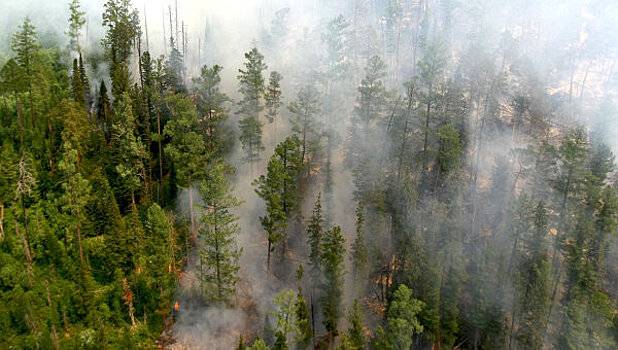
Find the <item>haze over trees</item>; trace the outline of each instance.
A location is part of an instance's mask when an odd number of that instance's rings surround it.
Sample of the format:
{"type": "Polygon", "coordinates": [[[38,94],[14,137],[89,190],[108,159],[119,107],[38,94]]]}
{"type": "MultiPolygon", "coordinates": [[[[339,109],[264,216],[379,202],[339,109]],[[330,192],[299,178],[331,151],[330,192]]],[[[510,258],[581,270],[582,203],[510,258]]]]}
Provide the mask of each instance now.
{"type": "Polygon", "coordinates": [[[262,1],[218,3],[123,0],[89,1],[71,0],[41,16],[37,0],[36,6],[6,4],[0,50],[0,349],[17,349],[393,349],[614,349],[618,347],[618,200],[615,151],[618,146],[618,4],[608,0],[479,1],[425,0],[262,1]]]}

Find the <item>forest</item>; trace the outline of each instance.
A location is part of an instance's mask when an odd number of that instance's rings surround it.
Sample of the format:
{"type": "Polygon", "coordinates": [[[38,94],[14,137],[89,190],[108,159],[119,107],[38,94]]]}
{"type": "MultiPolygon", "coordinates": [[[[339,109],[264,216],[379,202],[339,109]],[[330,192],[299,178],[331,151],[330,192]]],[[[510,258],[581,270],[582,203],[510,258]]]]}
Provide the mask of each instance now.
{"type": "Polygon", "coordinates": [[[618,348],[618,113],[618,3],[611,0],[63,0],[0,0],[0,349],[29,349],[446,350],[581,350],[618,348]]]}

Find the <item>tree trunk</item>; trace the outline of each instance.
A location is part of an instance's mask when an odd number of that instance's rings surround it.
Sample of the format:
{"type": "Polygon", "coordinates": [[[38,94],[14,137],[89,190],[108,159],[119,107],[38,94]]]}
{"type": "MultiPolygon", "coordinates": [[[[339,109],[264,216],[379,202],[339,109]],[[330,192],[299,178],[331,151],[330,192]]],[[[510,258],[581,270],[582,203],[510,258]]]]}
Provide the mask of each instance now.
{"type": "Polygon", "coordinates": [[[85,265],[83,249],[81,237],[81,225],[79,222],[76,227],[76,233],[78,244],[79,255],[81,267],[83,268],[85,265]]]}
{"type": "Polygon", "coordinates": [[[0,241],[4,239],[4,229],[3,225],[4,215],[4,203],[0,203],[0,241]]]}
{"type": "MultiPolygon", "coordinates": [[[[58,337],[55,324],[53,319],[50,319],[51,327],[51,333],[52,343],[54,350],[56,350],[60,349],[58,337]]],[[[48,307],[52,310],[54,309],[53,306],[51,296],[49,289],[49,285],[47,280],[46,279],[45,284],[47,297],[47,301],[48,307]]],[[[51,312],[55,312],[55,310],[54,311],[51,312]]]]}
{"type": "Polygon", "coordinates": [[[163,178],[162,159],[162,152],[161,131],[161,117],[160,112],[157,107],[157,129],[158,139],[157,137],[158,145],[158,153],[159,173],[158,198],[159,203],[161,200],[161,190],[163,178]]]}
{"type": "Polygon", "coordinates": [[[270,272],[270,267],[271,249],[271,243],[272,245],[270,238],[268,239],[267,256],[267,272],[270,272]]]}
{"type": "Polygon", "coordinates": [[[193,192],[191,187],[188,188],[189,192],[189,206],[190,222],[191,228],[190,226],[191,236],[193,246],[196,246],[197,241],[196,226],[194,213],[193,206],[193,192]]]}
{"type": "MultiPolygon", "coordinates": [[[[22,236],[22,242],[24,251],[24,255],[26,259],[27,272],[28,276],[28,282],[30,287],[34,286],[33,285],[33,280],[32,261],[32,257],[31,253],[27,236],[25,234],[23,235],[22,236]]],[[[17,224],[15,227],[16,231],[16,235],[19,237],[20,233],[19,232],[19,227],[17,224]]]]}

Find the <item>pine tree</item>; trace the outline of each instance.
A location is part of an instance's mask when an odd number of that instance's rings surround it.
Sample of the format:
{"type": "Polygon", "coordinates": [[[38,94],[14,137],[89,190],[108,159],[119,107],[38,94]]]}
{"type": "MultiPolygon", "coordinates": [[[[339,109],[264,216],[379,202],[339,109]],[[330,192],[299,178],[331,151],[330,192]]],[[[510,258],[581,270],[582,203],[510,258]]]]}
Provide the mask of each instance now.
{"type": "Polygon", "coordinates": [[[262,124],[257,117],[246,117],[240,120],[239,124],[241,135],[240,133],[239,139],[246,154],[246,161],[253,162],[259,159],[259,154],[265,149],[262,143],[261,134],[262,136],[262,124]]]}
{"type": "Polygon", "coordinates": [[[59,199],[59,203],[65,212],[67,224],[67,231],[76,233],[74,243],[77,249],[81,269],[86,269],[86,259],[84,253],[82,232],[82,228],[86,220],[86,207],[92,190],[90,185],[78,169],[78,151],[69,143],[64,143],[63,157],[58,166],[60,171],[64,173],[64,181],[62,185],[64,192],[63,196],[59,199]]]}
{"type": "Polygon", "coordinates": [[[91,101],[91,94],[90,96],[91,91],[90,84],[84,63],[83,62],[82,55],[80,52],[79,56],[78,63],[79,76],[81,80],[81,85],[83,88],[83,102],[88,110],[90,109],[91,101]]]}
{"type": "Polygon", "coordinates": [[[363,213],[364,209],[360,204],[356,209],[356,237],[351,247],[353,275],[355,281],[361,293],[363,292],[365,288],[368,269],[368,253],[364,236],[364,215],[363,213]]]}
{"type": "Polygon", "coordinates": [[[131,105],[131,101],[128,93],[124,93],[116,102],[115,115],[114,121],[111,127],[111,142],[114,148],[114,155],[116,162],[115,170],[121,181],[121,188],[124,194],[128,193],[130,199],[132,204],[136,205],[136,193],[141,187],[142,182],[145,176],[145,169],[144,162],[148,155],[146,150],[139,137],[135,136],[135,121],[131,105]]]}
{"type": "Polygon", "coordinates": [[[326,30],[322,35],[322,40],[326,46],[328,58],[327,59],[328,70],[327,74],[334,80],[337,81],[343,79],[350,69],[350,63],[348,58],[349,52],[347,37],[350,30],[350,23],[341,15],[328,22],[326,30]]]}
{"type": "Polygon", "coordinates": [[[282,78],[281,74],[275,71],[271,71],[269,78],[269,83],[265,90],[265,106],[267,110],[266,117],[269,123],[275,122],[278,117],[280,108],[282,104],[281,99],[282,94],[281,87],[281,82],[282,78]]]}
{"type": "Polygon", "coordinates": [[[132,51],[135,39],[139,37],[140,33],[139,24],[139,17],[136,9],[132,8],[131,0],[107,0],[104,6],[103,20],[102,24],[108,28],[105,36],[102,41],[103,46],[107,49],[108,56],[113,65],[120,63],[127,63],[132,51]]]}
{"type": "Polygon", "coordinates": [[[275,310],[271,313],[275,320],[275,328],[277,340],[273,349],[288,349],[288,339],[292,339],[292,336],[298,337],[301,335],[301,331],[298,326],[296,315],[297,302],[296,295],[293,290],[284,290],[276,295],[273,301],[275,310]]]}
{"type": "Polygon", "coordinates": [[[317,119],[317,115],[320,110],[318,106],[319,100],[319,95],[317,90],[312,85],[308,85],[301,88],[298,92],[296,100],[290,103],[288,108],[292,114],[291,120],[292,130],[301,141],[302,153],[302,164],[306,163],[308,150],[313,156],[318,149],[321,133],[320,124],[317,119]]]}
{"type": "Polygon", "coordinates": [[[312,337],[313,332],[312,331],[309,309],[300,287],[296,297],[295,310],[295,320],[298,333],[295,338],[295,340],[299,349],[306,348],[308,347],[312,337]]]}
{"type": "Polygon", "coordinates": [[[204,65],[201,70],[200,77],[193,79],[195,94],[197,98],[197,103],[198,111],[201,116],[201,124],[204,131],[208,136],[209,151],[213,151],[217,148],[223,148],[225,142],[230,142],[226,140],[222,131],[222,124],[227,118],[227,110],[223,104],[230,101],[229,97],[221,91],[220,85],[221,81],[220,73],[224,67],[217,65],[210,67],[204,65]]]}
{"type": "Polygon", "coordinates": [[[99,89],[99,96],[97,102],[96,108],[97,116],[97,120],[103,133],[105,137],[105,140],[109,143],[111,139],[111,133],[112,115],[111,106],[108,95],[106,86],[104,81],[102,79],[99,89]]]}
{"type": "Polygon", "coordinates": [[[365,70],[365,76],[362,80],[358,89],[359,95],[357,99],[358,104],[355,108],[355,115],[358,117],[365,127],[369,126],[372,121],[381,119],[385,111],[387,94],[383,81],[386,76],[386,66],[379,56],[372,56],[368,61],[365,70]]]}
{"type": "Polygon", "coordinates": [[[276,147],[275,152],[271,158],[267,166],[267,174],[261,176],[252,183],[256,188],[256,193],[266,202],[266,215],[260,218],[262,226],[267,233],[268,247],[267,267],[270,268],[270,257],[275,245],[282,241],[285,245],[286,238],[286,229],[288,220],[292,214],[297,209],[298,201],[297,184],[302,168],[300,152],[300,142],[294,135],[287,138],[276,147]]]}
{"type": "Polygon", "coordinates": [[[200,235],[202,239],[200,251],[200,278],[205,296],[214,302],[229,302],[230,298],[235,292],[236,284],[239,279],[238,275],[239,267],[238,262],[241,252],[236,243],[236,236],[239,232],[238,219],[231,211],[239,205],[239,201],[230,194],[230,186],[227,180],[224,164],[218,163],[209,169],[206,179],[200,182],[200,194],[205,203],[204,212],[201,218],[202,227],[200,229],[200,235]]]}
{"type": "Polygon", "coordinates": [[[242,97],[238,104],[238,109],[237,113],[243,118],[240,121],[240,127],[241,131],[240,140],[246,153],[247,159],[252,162],[258,159],[260,153],[263,149],[262,140],[262,123],[259,118],[260,114],[264,107],[262,103],[262,99],[265,87],[265,80],[262,72],[268,68],[264,62],[264,57],[255,47],[245,54],[244,70],[240,69],[237,78],[239,82],[239,91],[242,97]]]}
{"type": "Polygon", "coordinates": [[[203,135],[199,131],[200,129],[197,114],[195,107],[190,99],[179,94],[175,94],[166,98],[165,102],[171,110],[174,117],[165,125],[164,134],[172,140],[165,146],[165,153],[171,161],[174,167],[177,184],[180,187],[189,190],[189,213],[191,225],[192,238],[195,244],[197,240],[197,225],[193,208],[194,204],[192,187],[194,183],[204,178],[204,169],[210,155],[206,151],[206,146],[203,135]]]}
{"type": "Polygon", "coordinates": [[[358,350],[365,349],[367,341],[363,324],[363,317],[362,310],[359,301],[355,299],[347,315],[347,320],[349,327],[345,335],[345,337],[349,343],[349,349],[356,349],[358,350]]]}
{"type": "Polygon", "coordinates": [[[264,341],[263,339],[257,338],[251,346],[246,349],[251,350],[268,350],[270,349],[264,341]]]}
{"type": "Polygon", "coordinates": [[[112,81],[112,92],[114,96],[119,96],[129,90],[130,80],[129,67],[129,60],[135,42],[141,35],[141,31],[139,25],[139,17],[136,9],[132,8],[131,0],[108,0],[104,5],[103,21],[102,23],[107,29],[106,36],[102,39],[102,43],[106,50],[106,55],[110,62],[110,74],[112,81]]]}
{"type": "Polygon", "coordinates": [[[85,16],[85,12],[81,10],[80,0],[72,0],[69,6],[69,28],[66,34],[69,36],[70,42],[69,46],[73,51],[77,52],[81,55],[81,49],[80,42],[81,30],[86,21],[85,16]]]}
{"type": "Polygon", "coordinates": [[[16,54],[15,60],[20,68],[18,72],[19,76],[18,80],[22,85],[23,90],[27,91],[28,97],[28,105],[30,112],[30,119],[29,123],[22,121],[22,127],[30,126],[33,129],[35,125],[35,118],[37,111],[37,107],[35,104],[35,95],[36,91],[35,86],[43,83],[37,64],[40,57],[40,46],[35,29],[29,18],[26,18],[21,26],[19,31],[14,34],[11,40],[11,48],[16,54]]]}
{"type": "Polygon", "coordinates": [[[164,75],[165,84],[171,91],[176,92],[185,92],[186,88],[184,82],[185,71],[183,57],[182,53],[180,52],[175,43],[173,37],[170,37],[170,42],[171,52],[165,64],[165,77],[164,75]]]}
{"type": "Polygon", "coordinates": [[[316,274],[316,270],[319,270],[320,265],[321,247],[321,242],[323,234],[323,230],[324,220],[322,215],[321,198],[321,194],[319,194],[315,202],[313,210],[307,229],[307,239],[310,250],[309,255],[309,263],[314,271],[313,274],[316,274]]]}
{"type": "Polygon", "coordinates": [[[532,349],[541,349],[543,345],[545,318],[549,305],[549,300],[551,289],[549,276],[550,264],[546,238],[548,230],[548,216],[544,202],[539,202],[534,210],[532,226],[532,232],[526,232],[527,236],[522,237],[524,244],[519,256],[516,290],[516,305],[517,313],[512,316],[518,319],[519,325],[516,336],[517,342],[521,348],[532,349]]]}
{"type": "Polygon", "coordinates": [[[17,170],[18,156],[10,143],[4,142],[2,145],[2,149],[0,152],[0,242],[4,239],[5,235],[4,226],[5,210],[8,205],[10,205],[14,198],[15,194],[15,189],[18,175],[17,170]]]}
{"type": "Polygon", "coordinates": [[[329,335],[329,341],[332,345],[334,338],[338,333],[338,322],[341,315],[341,311],[342,291],[344,272],[345,240],[340,227],[336,225],[324,233],[321,245],[320,261],[324,277],[323,294],[321,301],[323,316],[323,323],[329,335]]]}
{"type": "Polygon", "coordinates": [[[438,173],[436,183],[438,179],[443,183],[448,177],[458,169],[464,150],[459,131],[451,124],[449,123],[438,128],[437,132],[438,140],[438,152],[436,161],[437,163],[437,169],[438,173]]]}
{"type": "Polygon", "coordinates": [[[85,93],[85,88],[83,84],[83,80],[81,77],[81,71],[80,71],[77,58],[73,59],[72,82],[73,97],[76,102],[82,103],[84,99],[85,93]]]}
{"type": "Polygon", "coordinates": [[[409,288],[402,284],[396,290],[393,295],[393,298],[388,307],[386,315],[385,327],[379,327],[376,336],[375,346],[380,349],[410,349],[412,345],[412,336],[423,332],[423,327],[418,318],[420,313],[424,307],[424,303],[412,297],[412,292],[409,288]]]}

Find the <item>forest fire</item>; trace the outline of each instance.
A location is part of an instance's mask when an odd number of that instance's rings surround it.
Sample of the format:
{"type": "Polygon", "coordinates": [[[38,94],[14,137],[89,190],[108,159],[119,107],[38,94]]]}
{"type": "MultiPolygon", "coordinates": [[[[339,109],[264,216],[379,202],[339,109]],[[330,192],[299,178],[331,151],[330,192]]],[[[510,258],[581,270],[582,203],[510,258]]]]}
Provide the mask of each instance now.
{"type": "Polygon", "coordinates": [[[0,18],[0,349],[296,349],[459,349],[463,350],[618,349],[618,84],[618,1],[609,0],[228,0],[224,1],[172,0],[4,0],[0,18]]]}

